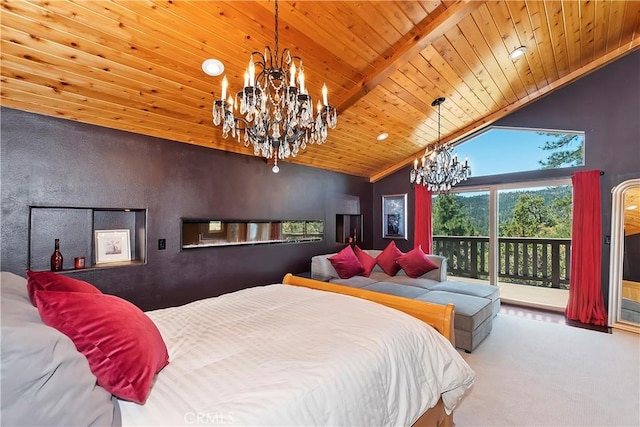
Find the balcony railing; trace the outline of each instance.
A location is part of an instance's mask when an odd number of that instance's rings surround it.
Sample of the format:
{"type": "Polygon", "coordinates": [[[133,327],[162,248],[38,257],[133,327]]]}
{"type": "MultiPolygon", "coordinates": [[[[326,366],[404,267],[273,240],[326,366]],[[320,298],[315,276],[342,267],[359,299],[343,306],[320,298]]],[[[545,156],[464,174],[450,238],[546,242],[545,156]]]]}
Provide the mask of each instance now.
{"type": "MultiPolygon", "coordinates": [[[[499,239],[499,269],[498,276],[500,281],[529,285],[563,289],[569,289],[570,257],[571,239],[518,238],[502,237],[499,239]]],[[[448,260],[448,273],[455,276],[487,280],[489,276],[489,237],[453,236],[433,236],[433,253],[445,256],[448,260]]]]}

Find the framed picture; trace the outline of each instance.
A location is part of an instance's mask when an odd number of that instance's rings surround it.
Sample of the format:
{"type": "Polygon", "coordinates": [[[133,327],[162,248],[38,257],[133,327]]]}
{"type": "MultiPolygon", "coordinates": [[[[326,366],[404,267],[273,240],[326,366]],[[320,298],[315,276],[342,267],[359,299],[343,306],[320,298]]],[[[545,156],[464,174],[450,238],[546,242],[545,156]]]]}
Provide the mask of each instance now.
{"type": "Polygon", "coordinates": [[[127,261],[131,260],[130,239],[130,233],[128,229],[121,229],[117,230],[95,230],[95,248],[96,264],[115,262],[127,261]]]}
{"type": "Polygon", "coordinates": [[[407,240],[407,218],[406,214],[407,206],[407,193],[403,194],[389,195],[382,196],[382,224],[383,230],[382,234],[383,238],[402,239],[407,240]]]}

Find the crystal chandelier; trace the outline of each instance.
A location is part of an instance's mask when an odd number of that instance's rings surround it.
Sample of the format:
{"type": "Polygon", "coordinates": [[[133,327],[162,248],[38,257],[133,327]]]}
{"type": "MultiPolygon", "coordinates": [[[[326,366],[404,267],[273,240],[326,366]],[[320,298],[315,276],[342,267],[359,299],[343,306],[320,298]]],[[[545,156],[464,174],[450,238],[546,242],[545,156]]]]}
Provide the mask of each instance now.
{"type": "Polygon", "coordinates": [[[323,103],[318,102],[314,116],[313,102],[305,86],[305,75],[301,57],[292,56],[288,47],[279,52],[278,41],[278,0],[275,0],[275,51],[268,46],[263,53],[255,51],[251,53],[248,70],[244,73],[244,89],[226,100],[228,83],[225,75],[222,81],[222,93],[220,99],[213,102],[213,123],[218,127],[221,123],[224,139],[230,134],[240,142],[242,138],[245,146],[253,145],[254,155],[274,160],[273,173],[279,172],[278,160],[294,157],[309,144],[321,144],[327,140],[328,128],[335,128],[337,121],[337,110],[328,104],[326,84],[322,87],[323,103]],[[244,117],[238,117],[233,113],[236,109],[244,117]]]}
{"type": "Polygon", "coordinates": [[[427,156],[428,146],[422,159],[420,167],[418,165],[418,159],[415,159],[413,167],[410,172],[410,184],[426,185],[429,190],[438,192],[447,191],[460,182],[466,180],[472,174],[466,158],[464,164],[458,161],[457,154],[453,154],[452,148],[441,144],[440,137],[440,133],[441,129],[440,124],[441,115],[440,110],[440,106],[445,100],[444,96],[434,100],[431,105],[438,107],[438,139],[432,152],[428,158],[427,156]]]}

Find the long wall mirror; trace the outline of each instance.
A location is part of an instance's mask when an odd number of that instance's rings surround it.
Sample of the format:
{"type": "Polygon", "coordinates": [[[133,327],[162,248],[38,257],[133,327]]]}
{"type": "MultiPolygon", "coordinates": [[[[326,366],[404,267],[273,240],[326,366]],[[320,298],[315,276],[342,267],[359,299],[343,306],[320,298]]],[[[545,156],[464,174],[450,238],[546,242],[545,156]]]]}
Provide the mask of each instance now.
{"type": "Polygon", "coordinates": [[[640,179],[631,179],[620,184],[612,190],[612,220],[610,270],[609,318],[609,326],[615,327],[640,333],[640,179]]]}

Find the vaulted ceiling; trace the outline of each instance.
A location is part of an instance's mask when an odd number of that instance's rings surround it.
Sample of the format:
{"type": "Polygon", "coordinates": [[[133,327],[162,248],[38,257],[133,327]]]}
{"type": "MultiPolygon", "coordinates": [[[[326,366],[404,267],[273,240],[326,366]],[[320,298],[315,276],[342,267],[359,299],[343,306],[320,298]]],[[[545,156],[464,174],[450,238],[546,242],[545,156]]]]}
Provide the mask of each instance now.
{"type": "MultiPolygon", "coordinates": [[[[279,45],[303,57],[308,90],[318,100],[322,83],[327,82],[330,103],[338,109],[338,124],[323,145],[312,145],[290,162],[367,177],[373,182],[407,165],[437,140],[437,111],[430,104],[436,97],[447,97],[442,106],[442,141],[455,141],[604,65],[640,47],[640,1],[423,1],[279,1],[279,45]],[[513,62],[508,54],[520,45],[528,47],[524,56],[513,62]],[[375,136],[385,131],[390,136],[379,142],[375,136]]],[[[250,53],[274,45],[274,1],[241,1],[59,0],[29,1],[3,0],[1,14],[1,105],[12,108],[253,156],[253,150],[231,138],[225,140],[211,119],[212,101],[220,96],[221,77],[208,77],[200,67],[207,57],[222,60],[232,93],[241,89],[250,53]]]]}

